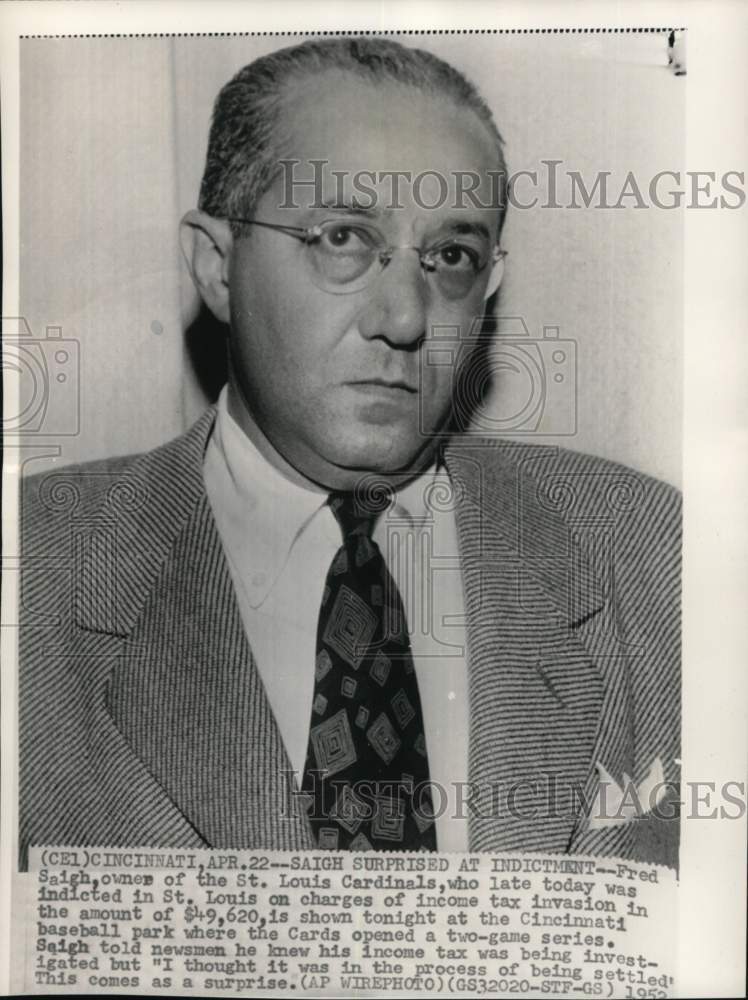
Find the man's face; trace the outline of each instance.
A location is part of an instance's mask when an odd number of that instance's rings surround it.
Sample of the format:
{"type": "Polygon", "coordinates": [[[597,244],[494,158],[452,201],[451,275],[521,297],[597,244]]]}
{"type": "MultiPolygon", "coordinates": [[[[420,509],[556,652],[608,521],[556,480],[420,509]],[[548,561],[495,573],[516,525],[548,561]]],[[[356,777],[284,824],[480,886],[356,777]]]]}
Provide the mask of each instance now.
{"type": "MultiPolygon", "coordinates": [[[[328,488],[350,489],[363,473],[395,473],[419,466],[449,412],[454,371],[444,358],[457,357],[460,337],[466,338],[474,319],[482,314],[491,261],[464,298],[444,296],[412,250],[397,250],[385,268],[364,287],[348,294],[331,294],[311,264],[309,247],[283,233],[255,226],[234,243],[230,259],[229,280],[233,373],[245,405],[276,450],[302,474],[328,488]]],[[[334,239],[359,244],[358,223],[377,227],[389,246],[427,248],[454,239],[475,247],[480,239],[491,252],[500,219],[497,209],[474,207],[466,197],[462,207],[455,207],[455,171],[470,171],[482,179],[476,193],[482,205],[491,205],[489,171],[496,169],[497,152],[491,133],[472,111],[457,108],[450,100],[392,84],[373,86],[347,73],[329,72],[296,84],[287,96],[279,128],[284,156],[299,161],[294,178],[312,179],[312,160],[325,160],[323,200],[329,208],[313,207],[316,193],[310,185],[294,187],[294,207],[284,207],[288,185],[282,177],[261,197],[252,219],[303,228],[331,220],[354,230],[335,233],[334,239]],[[437,172],[446,180],[448,195],[432,175],[417,190],[401,181],[398,208],[394,208],[391,179],[376,185],[376,208],[356,213],[353,177],[361,171],[437,172]]]]}

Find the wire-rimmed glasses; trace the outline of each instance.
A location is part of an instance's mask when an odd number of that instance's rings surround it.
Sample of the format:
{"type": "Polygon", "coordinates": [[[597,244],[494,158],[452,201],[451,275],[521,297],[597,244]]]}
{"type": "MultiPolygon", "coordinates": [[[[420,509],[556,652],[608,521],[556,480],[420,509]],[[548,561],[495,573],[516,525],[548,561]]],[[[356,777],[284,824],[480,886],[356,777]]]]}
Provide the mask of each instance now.
{"type": "Polygon", "coordinates": [[[390,246],[377,228],[363,221],[328,220],[305,228],[271,223],[254,219],[228,218],[229,222],[259,226],[291,236],[306,245],[312,283],[322,290],[334,294],[349,294],[362,290],[378,277],[398,250],[416,251],[423,274],[444,299],[459,300],[468,296],[488,266],[493,266],[484,297],[490,296],[496,288],[500,279],[499,267],[507,253],[477,231],[446,237],[423,249],[416,246],[390,246]]]}

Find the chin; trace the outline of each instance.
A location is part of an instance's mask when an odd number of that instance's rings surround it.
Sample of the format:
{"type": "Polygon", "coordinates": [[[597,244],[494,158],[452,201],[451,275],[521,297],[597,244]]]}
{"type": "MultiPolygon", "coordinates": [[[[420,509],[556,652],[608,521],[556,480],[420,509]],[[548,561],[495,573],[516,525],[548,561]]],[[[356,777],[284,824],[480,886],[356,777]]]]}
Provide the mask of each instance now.
{"type": "Polygon", "coordinates": [[[378,428],[374,435],[370,431],[361,439],[344,442],[336,442],[334,461],[336,465],[352,470],[385,474],[393,474],[409,470],[419,457],[426,441],[422,436],[414,439],[411,435],[405,439],[396,433],[388,433],[387,428],[378,428]]]}

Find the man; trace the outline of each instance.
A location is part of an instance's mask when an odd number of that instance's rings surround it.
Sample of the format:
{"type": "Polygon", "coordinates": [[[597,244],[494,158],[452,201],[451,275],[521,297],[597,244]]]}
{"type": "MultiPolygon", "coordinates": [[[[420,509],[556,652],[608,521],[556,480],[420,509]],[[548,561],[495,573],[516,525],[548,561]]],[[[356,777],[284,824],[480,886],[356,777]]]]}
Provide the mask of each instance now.
{"type": "Polygon", "coordinates": [[[676,862],[677,825],[654,807],[678,776],[678,497],[671,487],[586,455],[458,435],[458,417],[470,408],[470,366],[484,359],[476,325],[501,279],[505,173],[499,133],[485,104],[461,74],[431,55],[377,38],[308,42],[255,61],[225,86],[216,104],[199,206],[182,220],[182,248],[203,302],[229,329],[229,381],[218,402],[186,435],[149,454],[86,465],[30,481],[26,495],[21,663],[21,850],[31,843],[293,848],[575,851],[676,862]],[[635,817],[620,795],[652,791],[635,817]]]}

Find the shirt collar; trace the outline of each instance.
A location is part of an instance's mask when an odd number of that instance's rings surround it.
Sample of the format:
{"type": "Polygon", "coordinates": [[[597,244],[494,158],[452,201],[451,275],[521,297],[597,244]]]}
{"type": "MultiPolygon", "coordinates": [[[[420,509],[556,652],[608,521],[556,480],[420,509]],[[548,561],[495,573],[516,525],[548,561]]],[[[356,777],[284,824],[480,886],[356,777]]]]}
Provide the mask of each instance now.
{"type": "MultiPolygon", "coordinates": [[[[211,442],[214,450],[212,459],[206,456],[206,473],[219,475],[220,481],[212,496],[220,505],[220,519],[228,528],[229,557],[240,569],[250,604],[257,609],[264,603],[282,572],[294,545],[315,518],[326,515],[325,528],[334,544],[340,541],[339,529],[332,513],[327,506],[328,492],[292,481],[268,460],[232,417],[228,408],[227,386],[223,388],[217,403],[217,415],[211,442]]],[[[395,494],[394,501],[383,518],[406,522],[411,528],[419,529],[431,516],[430,495],[440,468],[435,464],[411,481],[395,494]]]]}
{"type": "Polygon", "coordinates": [[[223,522],[228,525],[230,550],[229,557],[238,564],[251,606],[257,608],[265,601],[282,570],[295,541],[327,501],[327,493],[290,480],[264,456],[236,422],[228,411],[226,386],[218,398],[216,419],[212,440],[222,485],[218,496],[223,522]]]}
{"type": "Polygon", "coordinates": [[[431,466],[408,483],[395,494],[394,502],[390,513],[396,517],[408,519],[411,526],[417,529],[422,527],[428,521],[433,520],[433,513],[436,508],[435,499],[435,490],[441,478],[447,475],[446,471],[441,465],[439,461],[434,461],[431,466]]]}

